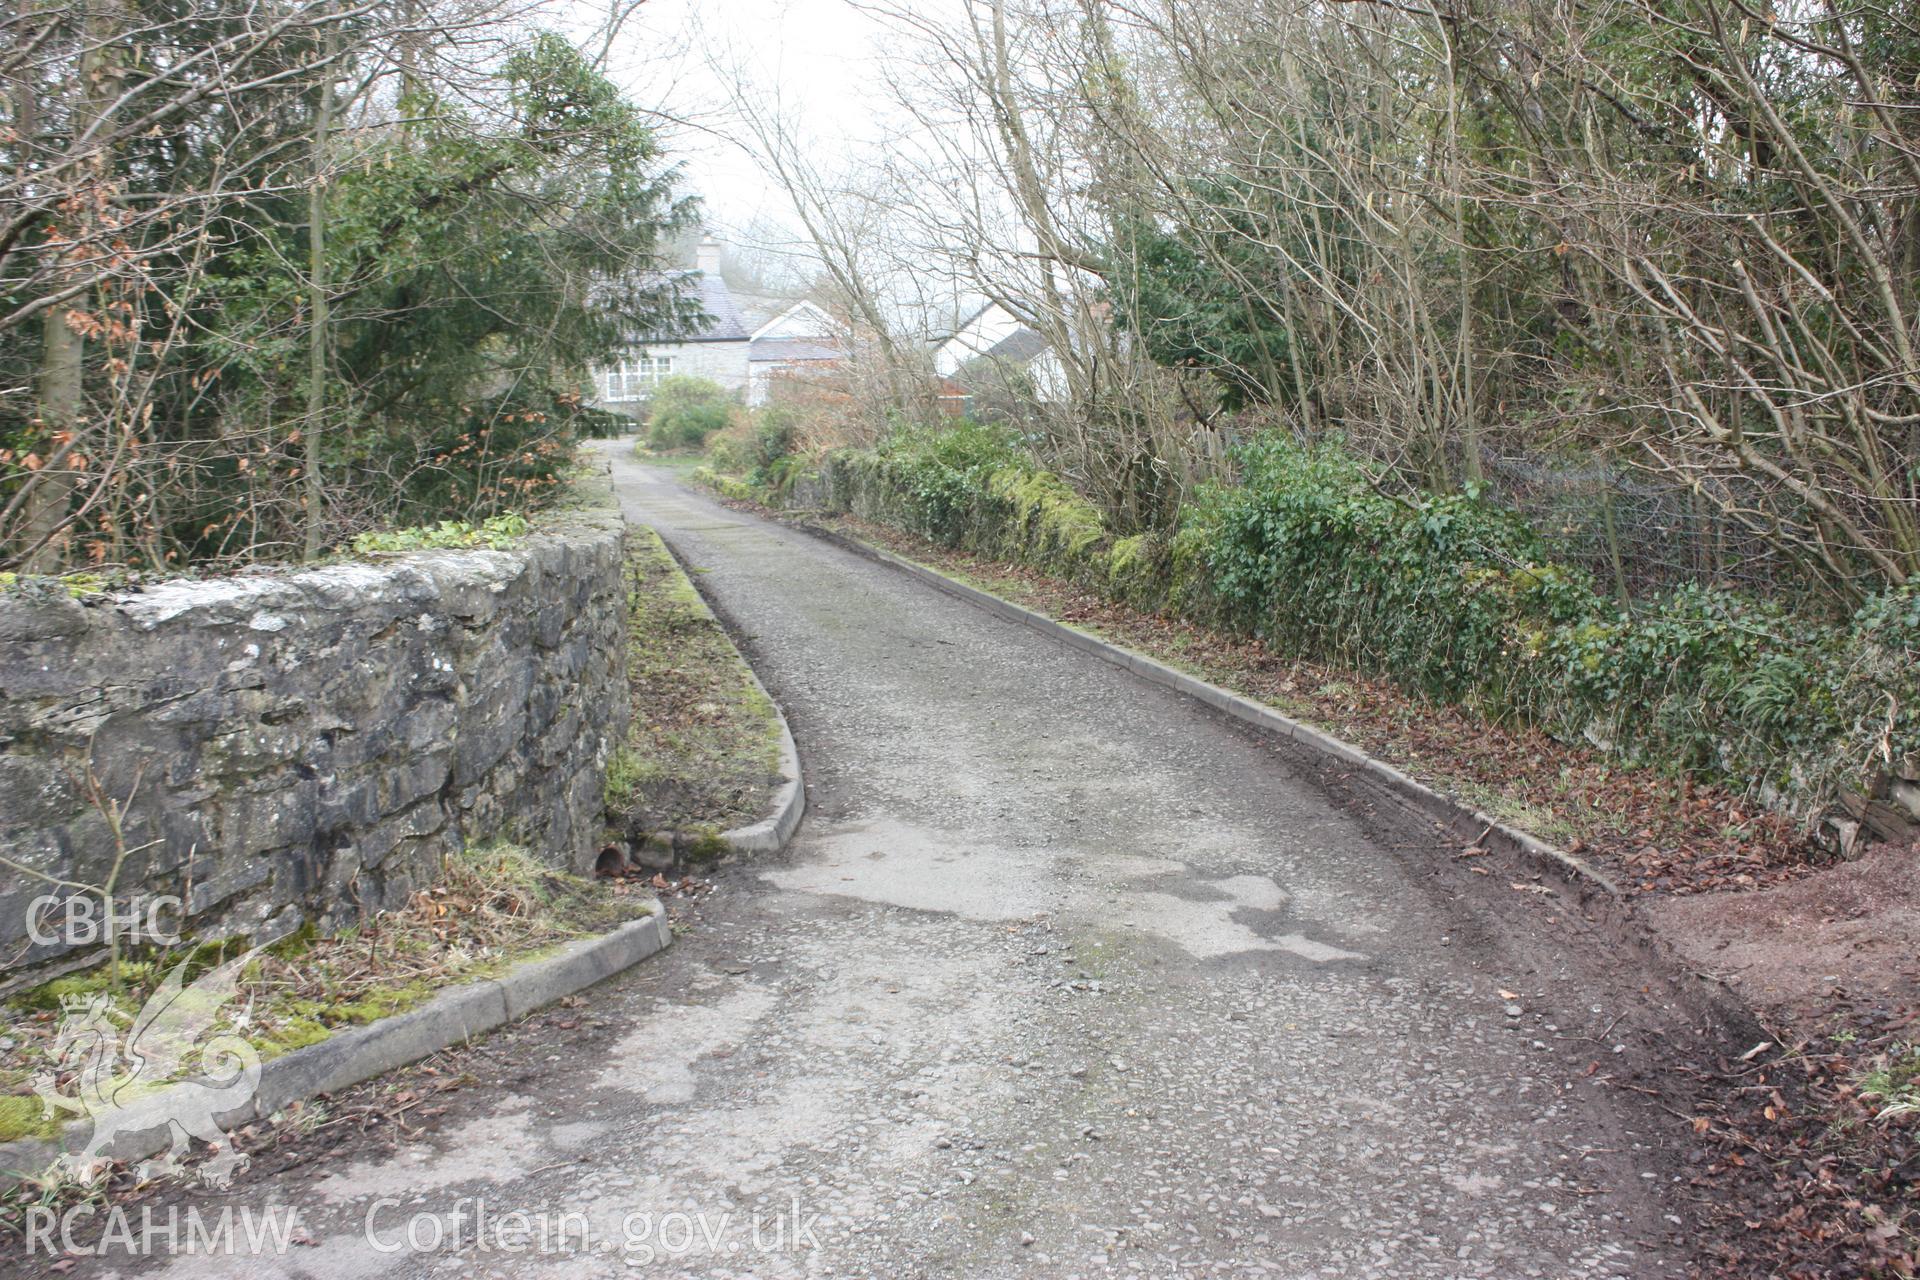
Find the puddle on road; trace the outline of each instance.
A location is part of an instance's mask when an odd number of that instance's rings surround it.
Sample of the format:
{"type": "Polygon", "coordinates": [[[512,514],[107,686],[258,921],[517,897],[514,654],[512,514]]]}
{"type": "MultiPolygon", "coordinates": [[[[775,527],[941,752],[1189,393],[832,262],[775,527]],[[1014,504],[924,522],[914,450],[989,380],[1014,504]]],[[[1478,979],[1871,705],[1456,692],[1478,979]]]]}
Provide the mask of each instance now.
{"type": "Polygon", "coordinates": [[[953,833],[887,821],[815,829],[804,841],[810,860],[761,873],[781,889],[953,915],[984,922],[1004,922],[1052,913],[1085,914],[1164,938],[1202,961],[1247,952],[1280,951],[1317,963],[1366,960],[1366,955],[1319,942],[1297,931],[1270,937],[1234,917],[1241,911],[1278,912],[1287,906],[1290,896],[1269,878],[1245,874],[1211,878],[1176,860],[1037,848],[1009,848],[973,843],[953,833]],[[1073,884],[1061,873],[1071,868],[1073,884]]]}

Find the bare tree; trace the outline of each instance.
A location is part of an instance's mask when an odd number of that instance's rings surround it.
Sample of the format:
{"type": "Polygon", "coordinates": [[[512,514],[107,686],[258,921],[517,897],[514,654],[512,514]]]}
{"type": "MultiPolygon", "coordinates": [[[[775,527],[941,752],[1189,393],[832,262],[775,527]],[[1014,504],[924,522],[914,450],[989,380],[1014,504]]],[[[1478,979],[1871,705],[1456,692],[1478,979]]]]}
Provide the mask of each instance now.
{"type": "MultiPolygon", "coordinates": [[[[1383,483],[1479,484],[1493,459],[1589,459],[1611,478],[1597,490],[1611,574],[1624,595],[1628,576],[1613,498],[1633,467],[1686,512],[1692,543],[1672,568],[1711,575],[1733,571],[1725,547],[1738,541],[1745,564],[1851,599],[1920,570],[1920,383],[1914,310],[1920,298],[1920,136],[1913,21],[1899,12],[1822,0],[1761,13],[1736,0],[1688,0],[1676,7],[1621,0],[1584,8],[1247,0],[965,0],[945,16],[883,0],[867,3],[914,51],[892,75],[895,101],[921,128],[893,163],[925,256],[1040,329],[1063,358],[1072,395],[1050,427],[1071,473],[1123,515],[1143,451],[1160,470],[1184,475],[1216,454],[1223,409],[1306,432],[1336,431],[1379,463],[1383,483]],[[1177,372],[1159,383],[1139,366],[1142,351],[1177,372]]],[[[1651,555],[1672,536],[1656,526],[1636,533],[1651,555]]]]}
{"type": "Polygon", "coordinates": [[[674,311],[663,290],[640,285],[654,266],[653,227],[682,217],[643,128],[574,46],[540,33],[541,0],[229,0],[184,10],[140,0],[39,1],[0,9],[10,129],[0,137],[0,568],[29,570],[312,555],[371,521],[392,519],[413,494],[460,492],[475,510],[525,498],[534,478],[495,444],[578,408],[528,395],[564,376],[555,353],[597,350],[634,316],[674,311]],[[380,352],[438,335],[458,359],[389,363],[380,352]],[[455,424],[474,406],[519,399],[475,427],[464,447],[455,424]],[[486,236],[522,238],[518,257],[474,248],[486,236]],[[425,291],[395,291],[399,271],[425,291]],[[451,336],[456,317],[475,339],[451,336]]]}

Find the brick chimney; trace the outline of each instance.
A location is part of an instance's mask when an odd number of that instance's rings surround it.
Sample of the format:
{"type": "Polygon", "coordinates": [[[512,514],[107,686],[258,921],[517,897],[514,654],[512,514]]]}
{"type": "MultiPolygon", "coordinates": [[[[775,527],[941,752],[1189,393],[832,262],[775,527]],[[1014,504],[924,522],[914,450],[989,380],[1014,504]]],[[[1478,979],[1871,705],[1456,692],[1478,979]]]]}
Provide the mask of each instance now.
{"type": "Polygon", "coordinates": [[[704,275],[713,278],[719,278],[723,245],[711,231],[706,231],[696,250],[696,269],[704,275]]]}

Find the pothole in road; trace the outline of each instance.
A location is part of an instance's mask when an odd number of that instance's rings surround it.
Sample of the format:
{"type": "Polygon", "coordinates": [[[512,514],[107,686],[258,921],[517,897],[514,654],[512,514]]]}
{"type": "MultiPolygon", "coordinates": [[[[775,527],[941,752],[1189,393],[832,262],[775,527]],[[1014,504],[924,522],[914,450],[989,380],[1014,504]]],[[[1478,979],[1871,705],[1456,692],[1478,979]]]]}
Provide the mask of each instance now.
{"type": "Polygon", "coordinates": [[[816,829],[804,843],[809,860],[762,872],[781,889],[951,915],[984,922],[1002,922],[1058,913],[1120,924],[1167,940],[1197,959],[1208,960],[1239,953],[1281,951],[1315,963],[1366,960],[1366,955],[1318,941],[1297,930],[1276,936],[1263,933],[1238,917],[1243,913],[1279,913],[1289,904],[1289,895],[1269,878],[1245,874],[1210,878],[1175,860],[1036,848],[1004,848],[972,841],[963,834],[884,820],[816,829]],[[1192,897],[1148,888],[1141,881],[1181,882],[1192,897]]]}

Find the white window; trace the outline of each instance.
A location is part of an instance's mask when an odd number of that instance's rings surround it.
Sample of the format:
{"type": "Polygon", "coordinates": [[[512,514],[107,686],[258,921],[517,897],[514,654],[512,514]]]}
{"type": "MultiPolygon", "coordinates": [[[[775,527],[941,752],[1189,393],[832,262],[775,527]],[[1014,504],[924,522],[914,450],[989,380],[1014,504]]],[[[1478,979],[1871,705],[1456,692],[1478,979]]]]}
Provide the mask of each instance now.
{"type": "Polygon", "coordinates": [[[605,371],[605,399],[610,402],[645,400],[659,382],[673,374],[674,357],[655,356],[622,360],[605,371]]]}

